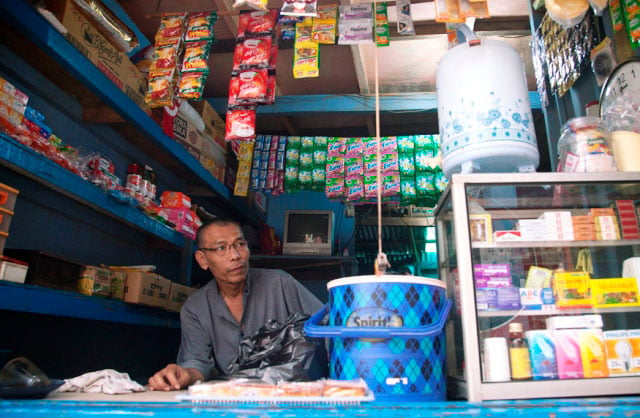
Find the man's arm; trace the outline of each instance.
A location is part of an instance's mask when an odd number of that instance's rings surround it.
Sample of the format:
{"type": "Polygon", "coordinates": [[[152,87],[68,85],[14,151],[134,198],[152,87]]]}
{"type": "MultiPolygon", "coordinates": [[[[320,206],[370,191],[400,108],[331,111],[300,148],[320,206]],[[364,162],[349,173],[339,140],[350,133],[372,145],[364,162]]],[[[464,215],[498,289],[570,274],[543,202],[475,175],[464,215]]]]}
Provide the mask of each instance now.
{"type": "Polygon", "coordinates": [[[149,389],[152,390],[158,390],[163,391],[178,390],[193,384],[198,381],[203,381],[204,377],[201,372],[193,368],[185,368],[175,364],[170,364],[156,373],[148,379],[149,389]]]}

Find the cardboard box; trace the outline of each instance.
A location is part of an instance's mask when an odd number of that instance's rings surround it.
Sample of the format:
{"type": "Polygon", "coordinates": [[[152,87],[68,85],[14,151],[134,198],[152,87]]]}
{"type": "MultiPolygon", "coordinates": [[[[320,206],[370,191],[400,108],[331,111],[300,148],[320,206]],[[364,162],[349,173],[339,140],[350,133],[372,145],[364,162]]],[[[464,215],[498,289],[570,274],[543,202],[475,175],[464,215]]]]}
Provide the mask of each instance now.
{"type": "Polygon", "coordinates": [[[215,110],[208,101],[204,100],[197,104],[196,106],[204,122],[205,128],[205,133],[210,135],[217,144],[223,148],[227,146],[224,138],[225,134],[225,122],[215,110]]]}
{"type": "Polygon", "coordinates": [[[162,128],[165,133],[179,143],[198,161],[202,152],[204,138],[203,133],[198,130],[193,123],[189,122],[188,118],[184,114],[179,111],[174,115],[165,110],[164,113],[162,123],[162,128]]]}
{"type": "Polygon", "coordinates": [[[166,309],[172,311],[179,312],[181,307],[187,299],[191,293],[192,293],[197,289],[180,284],[172,282],[170,288],[169,297],[167,302],[166,309]]]}
{"type": "Polygon", "coordinates": [[[125,302],[165,308],[167,304],[171,282],[167,279],[155,273],[143,272],[128,272],[127,275],[123,299],[125,302]]]}
{"type": "Polygon", "coordinates": [[[53,13],[68,31],[66,36],[70,43],[74,46],[84,55],[120,89],[146,113],[150,115],[151,111],[143,99],[147,89],[148,84],[145,77],[129,59],[127,55],[111,44],[85,16],[81,10],[73,4],[72,0],[46,0],[47,8],[53,13]]]}
{"type": "Polygon", "coordinates": [[[106,297],[111,296],[111,281],[112,273],[110,269],[93,266],[83,266],[81,269],[80,275],[78,279],[78,291],[83,294],[90,296],[97,295],[106,297]]]}

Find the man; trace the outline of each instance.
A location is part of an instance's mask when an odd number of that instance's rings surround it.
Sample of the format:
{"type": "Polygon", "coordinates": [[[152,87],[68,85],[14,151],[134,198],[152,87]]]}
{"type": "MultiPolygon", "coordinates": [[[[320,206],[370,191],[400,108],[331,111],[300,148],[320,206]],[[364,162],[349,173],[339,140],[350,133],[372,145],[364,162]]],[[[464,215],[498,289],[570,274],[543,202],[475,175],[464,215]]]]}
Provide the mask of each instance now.
{"type": "Polygon", "coordinates": [[[196,240],[198,248],[195,253],[196,261],[202,269],[209,270],[215,279],[191,295],[181,309],[181,341],[177,364],[170,364],[152,376],[148,381],[150,390],[178,390],[199,381],[207,381],[219,374],[224,375],[228,366],[238,355],[239,342],[243,337],[253,335],[271,318],[283,323],[294,311],[310,315],[321,309],[323,305],[313,294],[283,270],[249,269],[250,252],[239,223],[229,220],[217,219],[199,228],[196,240]]]}

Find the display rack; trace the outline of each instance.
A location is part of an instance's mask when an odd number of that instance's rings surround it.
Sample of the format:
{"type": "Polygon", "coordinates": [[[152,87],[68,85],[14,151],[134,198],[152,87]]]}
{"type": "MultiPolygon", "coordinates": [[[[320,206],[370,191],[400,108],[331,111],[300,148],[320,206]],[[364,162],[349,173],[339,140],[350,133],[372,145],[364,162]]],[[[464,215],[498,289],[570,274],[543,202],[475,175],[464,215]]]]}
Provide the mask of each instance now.
{"type": "Polygon", "coordinates": [[[621,262],[628,257],[640,257],[640,241],[636,239],[596,241],[532,241],[486,242],[472,241],[469,212],[481,213],[495,225],[504,223],[501,229],[511,229],[517,219],[534,219],[546,211],[569,211],[573,214],[583,214],[593,208],[608,208],[614,200],[621,199],[638,201],[640,197],[640,173],[615,172],[611,173],[527,173],[454,175],[437,208],[436,216],[440,278],[447,282],[450,297],[455,301],[447,328],[448,383],[451,396],[465,398],[471,401],[636,394],[640,383],[640,374],[610,377],[492,382],[485,380],[482,347],[483,339],[489,336],[505,336],[508,323],[514,321],[536,326],[528,329],[539,329],[547,316],[594,314],[602,314],[605,330],[640,329],[640,306],[616,306],[604,308],[559,308],[555,306],[544,306],[539,310],[480,310],[476,304],[476,278],[474,271],[474,263],[490,263],[493,257],[526,271],[525,262],[530,251],[544,250],[550,254],[548,263],[572,261],[578,248],[588,248],[594,253],[594,272],[601,268],[612,276],[591,276],[595,278],[620,277],[621,262]]]}

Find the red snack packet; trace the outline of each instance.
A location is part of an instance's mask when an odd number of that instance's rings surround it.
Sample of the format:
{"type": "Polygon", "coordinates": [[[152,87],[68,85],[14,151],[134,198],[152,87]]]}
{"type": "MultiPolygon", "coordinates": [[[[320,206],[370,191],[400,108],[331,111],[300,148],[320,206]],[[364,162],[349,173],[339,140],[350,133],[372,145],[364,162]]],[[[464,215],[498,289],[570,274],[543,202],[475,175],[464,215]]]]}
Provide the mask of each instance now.
{"type": "Polygon", "coordinates": [[[239,80],[238,101],[246,104],[253,103],[257,103],[266,97],[267,89],[267,82],[268,74],[267,69],[259,69],[255,70],[251,70],[241,71],[238,76],[239,80]]]}
{"type": "Polygon", "coordinates": [[[248,38],[244,40],[242,48],[241,57],[240,68],[246,69],[249,68],[264,68],[268,67],[270,60],[269,60],[272,47],[271,37],[258,37],[254,38],[248,38]]]}
{"type": "Polygon", "coordinates": [[[232,109],[227,111],[225,128],[225,141],[240,140],[251,140],[255,138],[256,111],[253,107],[252,109],[232,109]]]}

